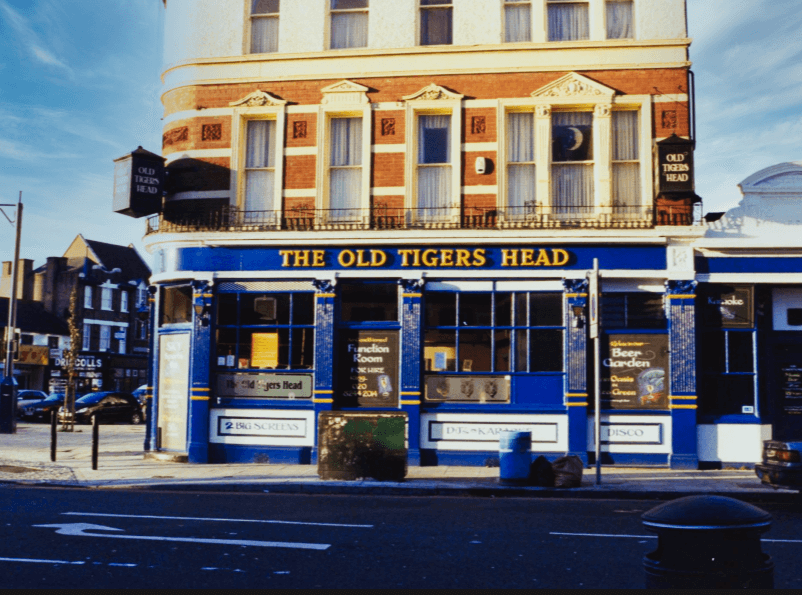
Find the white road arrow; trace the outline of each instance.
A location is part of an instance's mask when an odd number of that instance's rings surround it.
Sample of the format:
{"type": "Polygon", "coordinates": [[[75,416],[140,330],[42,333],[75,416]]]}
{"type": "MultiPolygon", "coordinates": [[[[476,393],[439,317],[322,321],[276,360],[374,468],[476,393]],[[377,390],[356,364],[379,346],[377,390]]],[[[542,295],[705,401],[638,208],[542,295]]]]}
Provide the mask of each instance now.
{"type": "Polygon", "coordinates": [[[238,540],[194,538],[128,535],[109,533],[96,533],[87,531],[124,531],[121,529],[99,525],[83,523],[73,523],[71,524],[59,524],[37,525],[33,527],[50,528],[57,528],[56,533],[66,535],[140,540],[182,542],[228,545],[298,549],[325,550],[329,548],[331,544],[322,544],[266,541],[238,540]]]}

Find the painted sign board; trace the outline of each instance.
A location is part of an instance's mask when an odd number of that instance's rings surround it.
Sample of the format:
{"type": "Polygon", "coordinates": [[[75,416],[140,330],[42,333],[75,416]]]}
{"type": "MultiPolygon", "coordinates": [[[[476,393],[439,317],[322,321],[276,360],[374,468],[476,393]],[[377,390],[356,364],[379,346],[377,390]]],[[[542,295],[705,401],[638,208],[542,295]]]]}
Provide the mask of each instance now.
{"type": "Polygon", "coordinates": [[[668,334],[615,334],[606,336],[602,342],[601,355],[601,398],[602,406],[610,409],[668,409],[668,399],[666,381],[668,366],[668,334]]]}
{"type": "Polygon", "coordinates": [[[164,158],[139,147],[133,152],[115,160],[114,181],[113,211],[133,217],[140,217],[156,213],[161,210],[165,178],[164,158]]]}
{"type": "Polygon", "coordinates": [[[792,364],[788,364],[782,368],[783,411],[787,414],[802,415],[802,365],[792,364]]]}
{"type": "Polygon", "coordinates": [[[651,424],[643,424],[611,423],[603,422],[601,426],[601,440],[603,444],[649,444],[656,445],[663,444],[664,440],[663,429],[663,424],[659,423],[651,424]]]}
{"type": "Polygon", "coordinates": [[[721,284],[705,284],[699,291],[701,309],[704,319],[704,324],[709,327],[722,328],[754,328],[754,286],[725,285],[721,284]]]}
{"type": "Polygon", "coordinates": [[[550,423],[482,422],[444,422],[434,421],[429,424],[429,433],[428,438],[429,442],[446,441],[465,441],[498,443],[501,432],[513,431],[518,432],[531,432],[532,443],[543,443],[552,444],[557,442],[557,424],[550,423]]]}
{"type": "Polygon", "coordinates": [[[158,426],[161,430],[161,449],[174,450],[182,451],[186,449],[188,416],[190,337],[190,333],[160,335],[159,340],[158,402],[158,426]]]}
{"type": "Polygon", "coordinates": [[[311,374],[273,374],[231,373],[231,374],[217,374],[217,390],[216,395],[222,397],[239,397],[254,398],[307,399],[312,397],[313,391],[313,378],[311,374]]]}
{"type": "Polygon", "coordinates": [[[658,161],[659,191],[663,193],[692,193],[694,189],[694,141],[674,135],[657,143],[658,161]]]}
{"type": "Polygon", "coordinates": [[[346,330],[341,335],[341,347],[339,371],[339,394],[347,401],[355,401],[360,406],[394,406],[398,404],[398,374],[399,364],[398,331],[346,330]]]}

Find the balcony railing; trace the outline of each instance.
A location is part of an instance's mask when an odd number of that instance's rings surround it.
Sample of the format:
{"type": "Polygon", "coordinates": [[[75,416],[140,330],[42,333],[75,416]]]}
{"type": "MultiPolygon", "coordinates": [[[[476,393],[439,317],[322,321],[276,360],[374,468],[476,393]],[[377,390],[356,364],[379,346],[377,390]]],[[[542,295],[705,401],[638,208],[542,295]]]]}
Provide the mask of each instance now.
{"type": "Polygon", "coordinates": [[[504,209],[469,207],[456,207],[408,209],[399,207],[376,206],[370,209],[291,209],[284,212],[268,211],[242,211],[235,207],[227,206],[202,213],[167,214],[162,213],[148,217],[146,234],[193,232],[301,231],[401,230],[408,229],[469,229],[620,228],[650,228],[656,225],[692,225],[699,222],[700,210],[683,208],[674,210],[662,206],[657,212],[651,207],[573,207],[533,206],[511,207],[504,209]]]}

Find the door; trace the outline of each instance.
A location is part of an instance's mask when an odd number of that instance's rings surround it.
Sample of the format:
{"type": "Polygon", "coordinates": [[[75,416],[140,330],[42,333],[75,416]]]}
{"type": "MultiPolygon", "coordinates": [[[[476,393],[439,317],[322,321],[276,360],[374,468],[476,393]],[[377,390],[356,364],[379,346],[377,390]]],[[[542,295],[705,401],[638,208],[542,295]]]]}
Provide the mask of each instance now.
{"type": "Polygon", "coordinates": [[[776,337],[769,347],[768,370],[769,375],[767,384],[772,413],[772,438],[780,440],[802,440],[802,337],[793,332],[794,337],[776,337]]]}

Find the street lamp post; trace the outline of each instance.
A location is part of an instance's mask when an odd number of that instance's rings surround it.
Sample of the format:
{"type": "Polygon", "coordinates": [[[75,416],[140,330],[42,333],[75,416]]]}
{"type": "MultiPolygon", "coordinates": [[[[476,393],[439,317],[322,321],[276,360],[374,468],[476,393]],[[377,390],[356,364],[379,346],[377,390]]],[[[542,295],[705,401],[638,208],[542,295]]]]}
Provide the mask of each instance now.
{"type": "MultiPolygon", "coordinates": [[[[15,434],[16,428],[17,386],[13,375],[14,347],[16,324],[16,304],[17,282],[23,208],[21,200],[22,192],[20,191],[17,204],[0,204],[1,207],[16,207],[16,232],[14,257],[12,262],[11,281],[8,310],[8,319],[6,329],[6,352],[4,372],[5,377],[0,385],[0,434],[15,434]]],[[[0,208],[0,212],[13,224],[12,220],[0,208]]]]}

